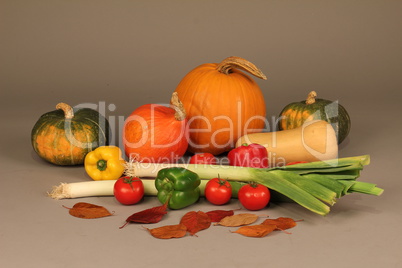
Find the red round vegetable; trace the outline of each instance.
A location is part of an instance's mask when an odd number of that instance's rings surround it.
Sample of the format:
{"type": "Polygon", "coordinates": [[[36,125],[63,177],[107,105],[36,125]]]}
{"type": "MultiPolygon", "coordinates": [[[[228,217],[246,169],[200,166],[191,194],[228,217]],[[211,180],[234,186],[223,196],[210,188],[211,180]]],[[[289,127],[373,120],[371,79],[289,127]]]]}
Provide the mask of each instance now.
{"type": "Polygon", "coordinates": [[[230,183],[226,180],[219,178],[214,178],[210,180],[209,180],[205,188],[205,196],[207,200],[211,203],[215,205],[221,205],[225,204],[230,201],[232,193],[232,189],[230,183]]]}
{"type": "Polygon", "coordinates": [[[270,193],[269,189],[265,186],[260,184],[248,184],[241,187],[238,193],[238,198],[240,202],[246,209],[251,210],[259,210],[265,208],[268,204],[270,200],[270,193]]]}
{"type": "Polygon", "coordinates": [[[117,180],[114,185],[114,195],[117,200],[122,204],[127,205],[132,205],[137,203],[143,198],[144,194],[144,187],[142,181],[137,177],[133,177],[125,176],[127,177],[122,177],[117,180]]]}

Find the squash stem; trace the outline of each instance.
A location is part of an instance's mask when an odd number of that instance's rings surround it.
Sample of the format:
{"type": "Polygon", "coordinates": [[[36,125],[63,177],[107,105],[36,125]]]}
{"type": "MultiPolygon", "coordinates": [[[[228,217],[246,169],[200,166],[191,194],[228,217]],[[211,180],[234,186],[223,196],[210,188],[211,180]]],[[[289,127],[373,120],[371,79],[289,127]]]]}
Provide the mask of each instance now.
{"type": "Polygon", "coordinates": [[[314,91],[311,91],[308,95],[306,100],[306,104],[309,105],[315,103],[317,95],[318,94],[314,91]]]}
{"type": "Polygon", "coordinates": [[[178,93],[176,92],[175,92],[172,94],[171,101],[172,108],[176,111],[175,114],[175,119],[179,121],[181,121],[185,119],[187,117],[185,109],[183,105],[178,96],[178,93]]]}
{"type": "Polygon", "coordinates": [[[59,103],[56,105],[56,109],[60,109],[64,112],[65,118],[66,119],[72,119],[74,117],[74,113],[73,108],[69,105],[65,103],[59,103]]]}
{"type": "Polygon", "coordinates": [[[245,71],[255,76],[264,80],[268,78],[262,73],[263,72],[252,63],[242,58],[233,56],[225,59],[219,64],[217,65],[216,69],[220,72],[227,75],[231,73],[234,68],[240,69],[245,71]]]}

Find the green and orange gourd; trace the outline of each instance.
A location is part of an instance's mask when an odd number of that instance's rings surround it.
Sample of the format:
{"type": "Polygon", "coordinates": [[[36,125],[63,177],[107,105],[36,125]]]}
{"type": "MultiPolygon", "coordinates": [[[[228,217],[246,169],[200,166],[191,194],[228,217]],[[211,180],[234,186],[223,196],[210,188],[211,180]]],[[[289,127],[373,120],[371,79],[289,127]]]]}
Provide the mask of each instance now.
{"type": "Polygon", "coordinates": [[[294,102],[286,105],[280,113],[279,118],[279,130],[290,130],[302,126],[305,121],[322,120],[331,124],[335,131],[337,138],[338,144],[345,140],[350,131],[351,125],[350,117],[346,109],[339,103],[324,99],[317,98],[317,93],[312,90],[304,101],[294,102]]]}
{"type": "Polygon", "coordinates": [[[93,109],[86,108],[82,108],[75,111],[71,106],[65,103],[60,103],[56,105],[56,110],[43,114],[38,120],[34,126],[31,133],[31,141],[34,151],[43,159],[56,165],[70,166],[71,165],[80,165],[84,163],[85,155],[100,146],[108,145],[110,129],[108,121],[103,116],[93,109]]]}

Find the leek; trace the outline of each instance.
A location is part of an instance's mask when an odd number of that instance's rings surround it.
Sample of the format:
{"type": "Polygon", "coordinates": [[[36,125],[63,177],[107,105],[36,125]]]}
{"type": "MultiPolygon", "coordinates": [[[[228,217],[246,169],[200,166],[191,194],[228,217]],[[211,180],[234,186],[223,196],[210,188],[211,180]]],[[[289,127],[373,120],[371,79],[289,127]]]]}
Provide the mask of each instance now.
{"type": "MultiPolygon", "coordinates": [[[[356,180],[364,166],[369,164],[370,160],[368,155],[362,156],[341,158],[323,162],[319,161],[288,166],[263,169],[222,165],[173,164],[165,164],[130,162],[126,163],[125,175],[130,176],[135,176],[143,178],[145,189],[145,194],[150,195],[156,195],[156,190],[152,179],[146,179],[155,177],[160,169],[178,166],[186,168],[198,174],[202,180],[201,187],[202,194],[204,192],[206,182],[210,179],[218,177],[229,180],[235,190],[232,196],[236,198],[238,189],[247,182],[254,182],[264,185],[280,195],[295,202],[309,210],[320,215],[327,215],[330,211],[330,207],[336,203],[337,199],[343,196],[354,192],[373,195],[381,195],[384,190],[371,183],[361,182],[356,180]]],[[[70,186],[79,194],[72,194],[68,197],[55,193],[62,192],[61,188],[68,188],[68,183],[54,188],[50,196],[56,199],[63,198],[72,198],[90,196],[109,195],[113,195],[113,189],[114,181],[104,182],[102,181],[84,182],[87,183],[85,191],[81,192],[74,188],[80,188],[75,186],[70,186]],[[103,190],[96,190],[95,183],[97,182],[103,190]],[[93,187],[88,185],[92,183],[93,187]]]]}

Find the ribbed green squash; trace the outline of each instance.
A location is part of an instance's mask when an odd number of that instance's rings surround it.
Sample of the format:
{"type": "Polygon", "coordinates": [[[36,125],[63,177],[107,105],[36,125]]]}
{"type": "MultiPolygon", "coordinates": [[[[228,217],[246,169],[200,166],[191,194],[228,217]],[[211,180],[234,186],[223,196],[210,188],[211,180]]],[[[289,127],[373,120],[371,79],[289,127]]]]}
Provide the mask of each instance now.
{"type": "Polygon", "coordinates": [[[337,102],[323,99],[316,99],[317,93],[312,90],[305,101],[296,102],[286,105],[280,114],[279,121],[279,130],[285,130],[292,129],[301,126],[305,121],[318,120],[324,120],[331,124],[334,128],[337,138],[339,144],[348,136],[351,126],[350,116],[344,107],[337,102]]]}
{"type": "Polygon", "coordinates": [[[84,163],[84,159],[87,153],[95,149],[100,146],[107,145],[109,141],[110,126],[107,120],[95,110],[87,108],[82,108],[75,111],[68,105],[64,103],[59,103],[56,107],[57,110],[46,113],[41,116],[34,126],[31,133],[31,139],[34,150],[40,157],[51,163],[58,165],[79,165],[84,163]]]}

